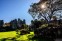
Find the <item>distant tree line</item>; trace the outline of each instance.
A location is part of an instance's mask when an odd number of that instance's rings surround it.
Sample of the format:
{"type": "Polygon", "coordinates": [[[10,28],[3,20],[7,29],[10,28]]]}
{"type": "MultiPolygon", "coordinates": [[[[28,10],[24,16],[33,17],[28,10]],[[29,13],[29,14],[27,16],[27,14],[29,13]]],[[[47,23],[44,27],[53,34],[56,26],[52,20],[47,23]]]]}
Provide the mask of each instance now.
{"type": "Polygon", "coordinates": [[[28,26],[26,23],[25,19],[21,20],[19,17],[18,20],[16,19],[9,21],[11,22],[6,23],[5,24],[3,20],[0,20],[0,31],[11,31],[19,29],[21,30],[22,29],[27,29],[25,28],[29,29],[27,28],[28,26]]]}

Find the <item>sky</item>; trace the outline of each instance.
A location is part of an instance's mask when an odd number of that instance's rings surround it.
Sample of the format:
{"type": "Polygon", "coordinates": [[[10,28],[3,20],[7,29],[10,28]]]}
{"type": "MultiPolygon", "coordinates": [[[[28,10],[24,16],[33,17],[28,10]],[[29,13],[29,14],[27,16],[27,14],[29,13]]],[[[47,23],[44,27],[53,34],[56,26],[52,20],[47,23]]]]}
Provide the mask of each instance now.
{"type": "Polygon", "coordinates": [[[0,0],[0,20],[4,20],[4,22],[10,22],[11,20],[19,18],[23,20],[24,19],[25,19],[27,24],[30,24],[30,21],[33,20],[33,19],[29,13],[28,14],[28,10],[31,4],[34,3],[38,2],[40,0],[0,0]]]}

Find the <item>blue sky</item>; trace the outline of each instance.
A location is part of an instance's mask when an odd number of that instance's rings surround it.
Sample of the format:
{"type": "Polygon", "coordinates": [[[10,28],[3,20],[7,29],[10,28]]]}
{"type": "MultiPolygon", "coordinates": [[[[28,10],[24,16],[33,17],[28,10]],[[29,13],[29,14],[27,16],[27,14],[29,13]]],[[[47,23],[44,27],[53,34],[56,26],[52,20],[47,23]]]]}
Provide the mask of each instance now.
{"type": "Polygon", "coordinates": [[[28,15],[28,10],[31,4],[39,1],[40,0],[0,0],[0,20],[4,20],[4,22],[8,22],[14,19],[20,18],[21,19],[25,19],[27,24],[30,24],[30,22],[32,19],[31,15],[29,13],[28,15]]]}

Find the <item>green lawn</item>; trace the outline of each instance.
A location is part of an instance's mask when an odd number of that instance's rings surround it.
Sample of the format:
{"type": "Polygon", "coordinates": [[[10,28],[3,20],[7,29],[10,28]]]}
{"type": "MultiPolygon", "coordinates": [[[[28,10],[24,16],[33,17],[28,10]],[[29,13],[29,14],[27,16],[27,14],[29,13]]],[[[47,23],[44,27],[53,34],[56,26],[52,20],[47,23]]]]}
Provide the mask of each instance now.
{"type": "Polygon", "coordinates": [[[17,35],[15,31],[10,31],[12,32],[0,32],[0,39],[4,38],[8,38],[11,37],[11,38],[16,36],[17,35]]]}
{"type": "Polygon", "coordinates": [[[0,32],[0,39],[4,39],[5,38],[9,39],[16,38],[16,40],[23,40],[28,41],[28,39],[33,37],[34,36],[34,32],[30,32],[30,34],[20,35],[16,34],[16,31],[11,31],[9,32],[0,32]]]}

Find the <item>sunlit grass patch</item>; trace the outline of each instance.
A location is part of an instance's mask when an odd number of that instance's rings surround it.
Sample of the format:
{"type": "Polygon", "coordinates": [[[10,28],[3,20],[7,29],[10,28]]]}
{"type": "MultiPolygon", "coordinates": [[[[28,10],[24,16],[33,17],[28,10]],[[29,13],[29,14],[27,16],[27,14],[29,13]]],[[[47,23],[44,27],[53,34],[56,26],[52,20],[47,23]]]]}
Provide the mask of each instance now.
{"type": "Polygon", "coordinates": [[[19,40],[28,40],[28,37],[25,35],[23,35],[18,38],[16,39],[19,40]]]}
{"type": "Polygon", "coordinates": [[[15,31],[10,31],[12,32],[0,32],[0,39],[4,38],[8,38],[11,37],[11,38],[16,36],[17,35],[15,31]]]}
{"type": "Polygon", "coordinates": [[[22,40],[27,41],[29,41],[29,38],[32,38],[34,36],[34,32],[30,32],[30,34],[20,35],[19,39],[18,37],[17,40],[21,40],[22,41],[22,40]]]}
{"type": "MultiPolygon", "coordinates": [[[[10,31],[12,32],[0,32],[0,39],[7,39],[5,40],[7,41],[11,41],[12,38],[15,38],[15,40],[25,41],[29,41],[29,38],[32,38],[34,36],[34,32],[30,32],[30,34],[21,35],[15,34],[18,32],[14,31],[10,31]],[[18,37],[17,38],[17,36],[18,36],[18,37]]],[[[0,40],[0,41],[1,41],[2,40],[0,40]]]]}

